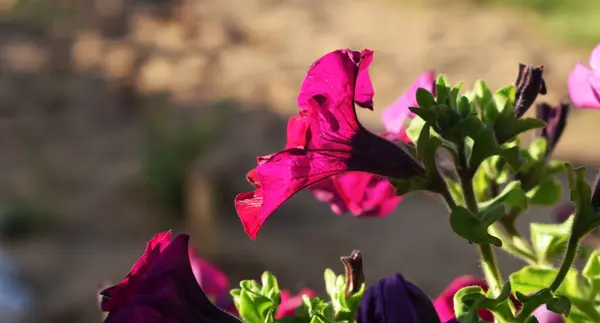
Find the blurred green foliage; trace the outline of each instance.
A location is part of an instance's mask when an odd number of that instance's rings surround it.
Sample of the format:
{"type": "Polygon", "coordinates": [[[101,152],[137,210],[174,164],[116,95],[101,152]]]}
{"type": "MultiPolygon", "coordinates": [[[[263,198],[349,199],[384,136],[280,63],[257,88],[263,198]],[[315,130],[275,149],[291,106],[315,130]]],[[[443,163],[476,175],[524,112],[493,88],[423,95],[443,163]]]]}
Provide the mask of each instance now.
{"type": "Polygon", "coordinates": [[[182,218],[185,206],[186,177],[190,168],[194,162],[202,157],[210,147],[224,124],[228,109],[233,105],[231,101],[221,101],[213,104],[217,107],[212,107],[216,113],[209,114],[209,118],[204,120],[186,120],[187,122],[178,121],[167,115],[168,108],[159,103],[154,102],[146,109],[145,122],[145,138],[143,152],[142,178],[144,186],[156,201],[168,212],[182,218]]]}
{"type": "Polygon", "coordinates": [[[14,240],[23,238],[32,233],[46,228],[53,223],[57,216],[53,209],[41,202],[33,199],[20,197],[14,197],[8,201],[0,212],[0,237],[9,240],[14,240]]]}
{"type": "Polygon", "coordinates": [[[472,3],[495,5],[506,5],[512,7],[512,10],[530,10],[537,15],[544,30],[554,41],[557,35],[562,42],[580,45],[594,45],[600,42],[600,0],[468,0],[472,3]]]}

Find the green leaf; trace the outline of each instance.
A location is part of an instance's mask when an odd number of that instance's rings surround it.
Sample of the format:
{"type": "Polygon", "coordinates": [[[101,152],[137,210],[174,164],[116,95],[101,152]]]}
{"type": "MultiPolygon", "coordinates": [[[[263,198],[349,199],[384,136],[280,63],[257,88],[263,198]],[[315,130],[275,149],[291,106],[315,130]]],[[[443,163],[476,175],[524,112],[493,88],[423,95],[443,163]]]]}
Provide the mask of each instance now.
{"type": "Polygon", "coordinates": [[[510,85],[496,91],[494,95],[494,100],[499,111],[503,111],[502,110],[508,107],[512,107],[514,105],[516,93],[516,89],[514,85],[510,85]]]}
{"type": "Polygon", "coordinates": [[[411,139],[412,142],[417,142],[423,127],[424,127],[426,123],[424,119],[420,118],[419,116],[415,116],[411,121],[406,131],[407,136],[411,139]]]}
{"type": "Polygon", "coordinates": [[[573,169],[571,165],[567,165],[567,172],[569,176],[569,184],[571,192],[570,197],[572,202],[576,203],[576,210],[575,223],[573,227],[573,231],[578,237],[582,237],[600,224],[600,215],[596,215],[593,207],[591,204],[591,189],[586,180],[586,168],[584,167],[573,169]]]}
{"type": "Polygon", "coordinates": [[[571,309],[571,303],[568,297],[567,297],[563,295],[557,295],[557,296],[549,301],[546,305],[547,309],[551,311],[568,317],[571,309]]]}
{"type": "Polygon", "coordinates": [[[562,183],[554,178],[549,178],[527,192],[527,196],[530,200],[530,203],[540,205],[545,205],[550,206],[555,204],[562,199],[562,183]]]}
{"type": "Polygon", "coordinates": [[[531,157],[535,160],[545,160],[546,156],[547,146],[547,142],[545,138],[543,137],[539,137],[534,140],[531,143],[528,149],[528,151],[531,157]]]}
{"type": "Polygon", "coordinates": [[[440,103],[444,103],[448,99],[450,92],[450,85],[445,75],[440,74],[437,78],[436,81],[436,90],[437,102],[440,103]]]}
{"type": "Polygon", "coordinates": [[[484,227],[488,227],[500,219],[505,215],[505,206],[501,204],[497,204],[492,206],[491,206],[484,210],[480,212],[479,217],[484,227]]]}
{"type": "Polygon", "coordinates": [[[592,252],[588,259],[588,260],[582,272],[582,274],[587,280],[590,285],[591,289],[591,293],[590,297],[595,299],[600,291],[600,255],[597,250],[592,252]]]}
{"type": "Polygon", "coordinates": [[[238,309],[240,316],[245,322],[250,323],[263,323],[267,317],[267,314],[269,310],[274,308],[273,303],[267,298],[261,295],[255,294],[247,290],[242,289],[240,293],[240,305],[238,309]]]}
{"type": "MultiPolygon", "coordinates": [[[[549,287],[558,273],[558,269],[538,268],[530,266],[526,266],[520,270],[510,275],[510,280],[513,290],[525,295],[533,293],[549,287]]],[[[579,294],[578,283],[578,277],[576,269],[570,269],[565,278],[565,279],[558,289],[557,293],[569,296],[575,296],[579,294]]]]}
{"type": "Polygon", "coordinates": [[[437,103],[434,96],[430,92],[423,88],[418,88],[416,92],[416,99],[418,103],[420,108],[430,108],[436,105],[437,103]]]}
{"type": "Polygon", "coordinates": [[[531,238],[533,249],[535,250],[537,257],[541,262],[552,261],[558,256],[564,252],[572,227],[574,218],[570,217],[567,221],[559,224],[554,224],[532,223],[530,225],[531,238]]]}
{"type": "Polygon", "coordinates": [[[483,289],[478,286],[468,286],[462,288],[455,293],[453,303],[454,301],[454,312],[461,323],[478,323],[479,319],[477,311],[474,307],[474,303],[467,304],[463,301],[466,300],[472,299],[472,295],[483,295],[483,289]]]}
{"type": "Polygon", "coordinates": [[[337,296],[334,296],[337,290],[336,283],[337,278],[336,274],[329,268],[325,270],[324,277],[326,289],[327,294],[331,297],[331,299],[335,298],[337,296]]]}
{"type": "Polygon", "coordinates": [[[502,245],[501,241],[487,232],[487,227],[473,214],[466,209],[460,206],[458,206],[451,211],[450,219],[451,227],[457,234],[471,242],[482,244],[489,243],[499,247],[502,245]]]}
{"type": "Polygon", "coordinates": [[[427,124],[434,125],[436,122],[436,115],[435,111],[430,108],[418,107],[411,107],[408,109],[416,115],[422,118],[427,124]]]}
{"type": "Polygon", "coordinates": [[[275,293],[279,294],[280,289],[279,288],[277,279],[274,275],[267,271],[262,274],[261,279],[262,288],[261,289],[261,294],[264,295],[275,292],[275,293]]]}
{"type": "Polygon", "coordinates": [[[479,204],[480,209],[486,209],[493,206],[500,204],[510,206],[514,208],[518,209],[519,212],[528,209],[528,199],[524,191],[520,187],[520,181],[513,181],[508,184],[498,196],[493,199],[479,204]]]}
{"type": "Polygon", "coordinates": [[[471,114],[473,112],[473,106],[472,104],[466,96],[461,96],[458,101],[458,107],[457,109],[462,118],[464,118],[471,114]]]}
{"type": "Polygon", "coordinates": [[[474,87],[474,92],[475,98],[480,107],[483,122],[489,125],[493,125],[498,117],[499,116],[499,112],[495,102],[494,97],[491,91],[487,85],[483,80],[476,80],[474,87]]]}

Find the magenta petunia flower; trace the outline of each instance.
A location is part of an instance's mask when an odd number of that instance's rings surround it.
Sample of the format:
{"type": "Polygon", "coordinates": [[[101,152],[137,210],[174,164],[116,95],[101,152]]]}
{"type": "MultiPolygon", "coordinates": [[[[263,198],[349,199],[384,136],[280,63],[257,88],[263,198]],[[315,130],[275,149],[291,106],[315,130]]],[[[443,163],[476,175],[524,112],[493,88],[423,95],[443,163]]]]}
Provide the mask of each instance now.
{"type": "MultiPolygon", "coordinates": [[[[350,172],[365,172],[382,177],[403,178],[424,172],[421,166],[404,150],[388,140],[370,132],[359,123],[353,103],[368,109],[373,109],[373,90],[368,72],[373,52],[369,50],[358,52],[347,50],[338,50],[324,56],[313,64],[309,70],[301,89],[298,102],[300,108],[299,115],[291,118],[288,124],[288,140],[285,151],[257,158],[257,168],[248,173],[247,178],[257,189],[252,192],[240,193],[235,199],[235,206],[247,234],[254,240],[262,225],[274,210],[300,190],[319,183],[334,176],[350,172]]],[[[377,187],[368,190],[374,194],[388,194],[386,190],[377,187]]],[[[368,211],[374,209],[366,201],[361,207],[368,211]]],[[[345,199],[341,195],[333,199],[345,199]]],[[[356,211],[360,208],[352,205],[356,211]]],[[[377,201],[374,196],[370,201],[377,201]]]]}
{"type": "Polygon", "coordinates": [[[284,317],[294,316],[297,308],[302,305],[302,296],[306,295],[310,297],[314,297],[317,296],[317,293],[310,289],[307,288],[303,289],[297,294],[293,296],[291,294],[288,290],[281,290],[280,297],[281,295],[281,301],[275,318],[279,320],[284,317]]]}
{"type": "Polygon", "coordinates": [[[399,133],[404,129],[406,118],[414,118],[414,114],[408,109],[411,107],[419,107],[416,98],[416,93],[419,88],[423,88],[432,93],[435,93],[436,81],[436,74],[431,70],[420,75],[407,91],[402,94],[394,103],[383,112],[382,117],[382,121],[387,131],[391,133],[399,133]]]}
{"type": "Polygon", "coordinates": [[[198,322],[215,323],[228,322],[232,323],[240,321],[216,307],[205,294],[197,282],[190,260],[188,247],[189,235],[179,235],[172,242],[170,231],[157,234],[153,239],[148,242],[147,249],[134,265],[131,271],[121,283],[105,289],[101,293],[103,297],[101,304],[102,310],[110,312],[104,323],[137,323],[158,322],[181,323],[194,323],[198,322]]]}
{"type": "Polygon", "coordinates": [[[579,62],[575,67],[571,73],[568,80],[569,94],[572,101],[576,106],[583,108],[591,108],[600,109],[600,44],[598,44],[591,53],[589,61],[590,69],[579,62]]]}
{"type": "MultiPolygon", "coordinates": [[[[462,276],[453,280],[439,296],[435,299],[433,303],[441,321],[446,321],[455,317],[454,308],[454,295],[461,289],[468,286],[477,286],[481,287],[485,290],[487,290],[487,283],[482,279],[472,276],[462,276]]],[[[481,309],[478,313],[481,319],[488,322],[493,322],[493,316],[491,312],[485,309],[481,309]]]]}

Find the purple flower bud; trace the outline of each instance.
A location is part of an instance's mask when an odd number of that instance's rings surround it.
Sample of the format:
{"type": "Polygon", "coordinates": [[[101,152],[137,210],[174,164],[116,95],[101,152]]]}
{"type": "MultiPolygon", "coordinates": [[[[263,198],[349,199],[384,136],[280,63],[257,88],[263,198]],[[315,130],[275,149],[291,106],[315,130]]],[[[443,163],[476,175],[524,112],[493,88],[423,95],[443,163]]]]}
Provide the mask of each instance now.
{"type": "Polygon", "coordinates": [[[356,317],[357,323],[394,323],[398,322],[409,323],[439,323],[440,320],[432,303],[428,296],[415,285],[405,280],[400,273],[396,275],[383,279],[367,289],[361,301],[356,317]]]}
{"type": "Polygon", "coordinates": [[[541,119],[547,123],[547,125],[541,132],[541,136],[545,138],[547,142],[546,156],[550,155],[556,146],[565,128],[567,121],[567,117],[571,106],[567,103],[562,103],[557,107],[554,108],[545,103],[539,103],[536,107],[537,118],[541,119]]]}
{"type": "Polygon", "coordinates": [[[515,111],[517,118],[521,118],[531,106],[539,94],[543,95],[547,93],[546,86],[542,76],[543,72],[543,66],[535,67],[532,65],[519,64],[519,74],[515,83],[516,89],[515,111]]]}

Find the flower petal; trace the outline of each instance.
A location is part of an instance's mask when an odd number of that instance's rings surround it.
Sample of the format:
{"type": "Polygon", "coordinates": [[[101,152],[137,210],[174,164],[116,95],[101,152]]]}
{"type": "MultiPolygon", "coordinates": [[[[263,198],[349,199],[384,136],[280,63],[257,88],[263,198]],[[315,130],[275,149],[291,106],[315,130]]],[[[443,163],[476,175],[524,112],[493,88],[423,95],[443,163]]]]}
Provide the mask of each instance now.
{"type": "Polygon", "coordinates": [[[303,294],[309,297],[313,297],[317,296],[317,293],[311,289],[305,288],[300,291],[297,295],[292,296],[288,290],[282,290],[280,295],[281,297],[281,301],[276,313],[275,319],[279,320],[281,318],[295,315],[296,309],[303,304],[302,298],[303,294]]]}
{"type": "MultiPolygon", "coordinates": [[[[473,276],[460,276],[452,281],[434,301],[433,303],[441,321],[445,322],[455,317],[454,308],[454,296],[461,288],[469,286],[477,286],[481,287],[485,290],[487,290],[487,285],[484,280],[473,276]]],[[[493,318],[492,314],[487,310],[482,309],[478,313],[480,317],[485,321],[492,322],[493,318]]]]}
{"type": "Polygon", "coordinates": [[[342,49],[329,53],[313,63],[308,72],[301,87],[300,93],[298,97],[298,104],[301,109],[310,109],[307,105],[308,100],[317,95],[325,93],[329,93],[333,96],[338,97],[349,97],[358,104],[366,108],[372,109],[372,98],[374,94],[373,88],[368,73],[368,68],[372,61],[373,52],[369,50],[365,50],[361,53],[347,49],[342,49]]]}
{"type": "Polygon", "coordinates": [[[592,69],[598,72],[600,71],[600,44],[599,44],[591,51],[589,62],[592,69]]]}
{"type": "Polygon", "coordinates": [[[107,288],[100,292],[103,297],[101,303],[101,309],[104,311],[111,311],[128,303],[131,298],[139,292],[140,284],[153,263],[155,263],[162,253],[165,248],[171,243],[171,231],[167,231],[156,234],[147,244],[146,250],[143,254],[136,262],[126,277],[118,284],[107,288]]]}
{"type": "Polygon", "coordinates": [[[441,321],[438,318],[434,307],[426,294],[413,284],[405,280],[399,273],[395,275],[381,280],[367,289],[361,301],[356,317],[357,323],[393,323],[397,322],[416,323],[436,323],[441,321]]]}
{"type": "Polygon", "coordinates": [[[600,109],[600,76],[595,75],[593,71],[584,66],[580,63],[578,63],[571,73],[568,80],[569,95],[574,104],[575,105],[582,108],[591,108],[600,109]]]}
{"type": "Polygon", "coordinates": [[[196,256],[195,250],[190,245],[189,250],[189,256],[192,270],[196,279],[196,280],[201,287],[208,298],[213,300],[216,306],[224,310],[228,309],[233,305],[233,301],[229,294],[230,286],[227,276],[215,266],[203,259],[196,256]]]}
{"type": "Polygon", "coordinates": [[[348,212],[348,208],[347,203],[345,199],[340,192],[336,186],[333,181],[334,177],[324,180],[309,187],[309,189],[312,193],[319,201],[324,202],[330,205],[332,211],[336,214],[341,215],[348,212]]]}
{"type": "Polygon", "coordinates": [[[343,174],[337,175],[332,179],[341,195],[345,197],[350,211],[357,216],[370,216],[374,217],[385,216],[392,212],[403,198],[396,195],[396,188],[384,177],[367,173],[357,172],[349,172],[343,174]]]}
{"type": "Polygon", "coordinates": [[[411,107],[418,107],[418,104],[416,100],[416,93],[419,88],[423,88],[432,93],[435,93],[435,80],[436,74],[431,70],[420,75],[407,91],[402,94],[394,103],[383,112],[382,117],[382,121],[387,131],[393,133],[397,133],[404,129],[404,123],[406,118],[413,118],[414,114],[408,109],[411,107]]]}
{"type": "Polygon", "coordinates": [[[565,319],[559,314],[552,312],[547,309],[546,305],[543,305],[539,307],[531,314],[537,319],[539,323],[564,323],[565,319]]]}

